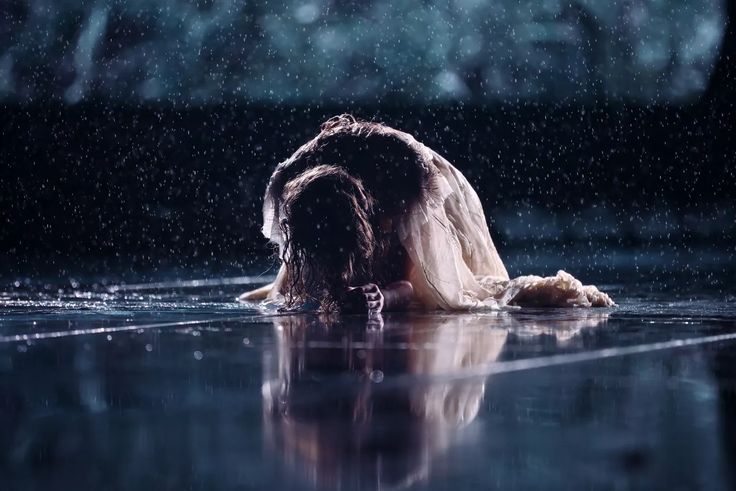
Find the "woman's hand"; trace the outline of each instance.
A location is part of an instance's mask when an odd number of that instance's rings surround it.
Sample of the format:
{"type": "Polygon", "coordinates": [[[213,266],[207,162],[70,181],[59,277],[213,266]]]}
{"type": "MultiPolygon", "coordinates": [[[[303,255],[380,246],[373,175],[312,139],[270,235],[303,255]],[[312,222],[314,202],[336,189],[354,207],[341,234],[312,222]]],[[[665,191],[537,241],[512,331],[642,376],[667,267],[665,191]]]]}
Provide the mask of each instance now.
{"type": "Polygon", "coordinates": [[[358,312],[379,313],[382,311],[395,311],[404,310],[409,307],[413,296],[413,285],[408,281],[399,281],[386,286],[382,290],[375,284],[371,283],[356,287],[349,287],[343,307],[343,311],[348,313],[353,312],[358,312]]]}
{"type": "Polygon", "coordinates": [[[359,312],[378,313],[382,311],[384,307],[384,295],[376,284],[370,283],[365,285],[354,287],[349,287],[347,293],[345,302],[342,309],[347,312],[359,312]]]}

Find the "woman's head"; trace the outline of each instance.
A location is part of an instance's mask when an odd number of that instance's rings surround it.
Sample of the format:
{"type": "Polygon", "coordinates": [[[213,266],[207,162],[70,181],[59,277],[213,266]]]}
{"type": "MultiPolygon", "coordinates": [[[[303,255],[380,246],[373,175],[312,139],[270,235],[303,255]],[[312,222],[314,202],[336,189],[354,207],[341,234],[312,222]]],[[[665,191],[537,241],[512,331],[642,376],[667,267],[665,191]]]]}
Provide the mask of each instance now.
{"type": "Polygon", "coordinates": [[[323,164],[339,167],[358,179],[374,200],[375,213],[390,217],[402,213],[415,203],[425,201],[434,191],[436,183],[433,177],[435,172],[429,151],[408,134],[375,122],[362,121],[350,115],[341,115],[329,119],[322,125],[318,134],[300,147],[287,159],[279,164],[272,175],[265,194],[263,231],[266,237],[281,244],[280,219],[281,203],[286,184],[310,168],[323,164]]]}
{"type": "Polygon", "coordinates": [[[373,198],[368,194],[360,180],[350,175],[342,168],[330,165],[320,165],[304,171],[286,183],[284,188],[280,224],[284,242],[281,253],[287,269],[287,303],[293,304],[311,299],[319,301],[323,309],[332,310],[337,306],[347,287],[370,276],[375,243],[373,228],[374,212],[373,198]]]}

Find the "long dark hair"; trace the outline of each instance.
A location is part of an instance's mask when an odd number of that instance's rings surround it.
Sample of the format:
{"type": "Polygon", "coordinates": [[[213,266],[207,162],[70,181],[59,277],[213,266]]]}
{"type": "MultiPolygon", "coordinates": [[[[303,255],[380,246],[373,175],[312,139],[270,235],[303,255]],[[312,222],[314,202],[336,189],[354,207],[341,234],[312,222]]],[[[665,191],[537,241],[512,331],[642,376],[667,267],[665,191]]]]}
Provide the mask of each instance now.
{"type": "Polygon", "coordinates": [[[306,170],[288,182],[284,188],[280,225],[284,240],[281,253],[287,272],[287,287],[285,293],[287,306],[292,307],[310,300],[319,302],[321,311],[337,311],[348,285],[364,282],[372,276],[373,257],[377,247],[377,241],[374,232],[374,200],[364,187],[361,181],[347,173],[343,168],[330,165],[320,165],[306,170]]]}
{"type": "Polygon", "coordinates": [[[435,191],[436,182],[434,178],[436,172],[428,152],[410,135],[379,123],[363,121],[346,113],[329,119],[322,124],[318,135],[301,146],[287,159],[277,166],[269,182],[265,195],[265,201],[273,219],[267,225],[272,228],[265,231],[271,239],[280,235],[280,206],[286,184],[308,169],[324,164],[340,167],[352,176],[360,180],[364,188],[374,200],[376,213],[386,216],[396,216],[402,214],[415,203],[427,200],[435,191]]]}

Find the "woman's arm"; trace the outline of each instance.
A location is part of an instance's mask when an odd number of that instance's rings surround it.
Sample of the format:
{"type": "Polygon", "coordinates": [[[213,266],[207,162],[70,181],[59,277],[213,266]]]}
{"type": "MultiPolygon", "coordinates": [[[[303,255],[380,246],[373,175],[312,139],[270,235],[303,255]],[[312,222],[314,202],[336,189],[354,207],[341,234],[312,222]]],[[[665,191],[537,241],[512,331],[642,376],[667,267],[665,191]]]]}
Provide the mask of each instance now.
{"type": "Polygon", "coordinates": [[[242,302],[254,301],[258,301],[265,300],[269,296],[274,286],[273,282],[259,288],[246,292],[237,297],[237,301],[242,302]]]}
{"type": "Polygon", "coordinates": [[[275,279],[273,282],[253,290],[244,293],[237,297],[237,301],[241,302],[260,301],[272,298],[278,294],[283,293],[282,290],[286,277],[286,266],[282,263],[275,279]]]}
{"type": "Polygon", "coordinates": [[[398,311],[405,310],[411,302],[413,297],[413,286],[409,281],[403,280],[388,285],[381,290],[384,298],[384,302],[383,311],[398,311]]]}

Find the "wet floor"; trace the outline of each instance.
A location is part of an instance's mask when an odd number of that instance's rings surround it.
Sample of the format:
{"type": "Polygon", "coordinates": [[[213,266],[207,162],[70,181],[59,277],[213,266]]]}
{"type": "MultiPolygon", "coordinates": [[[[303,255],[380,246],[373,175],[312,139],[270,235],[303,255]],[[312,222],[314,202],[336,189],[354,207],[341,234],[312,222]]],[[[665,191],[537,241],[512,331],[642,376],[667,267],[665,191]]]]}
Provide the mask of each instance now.
{"type": "Polygon", "coordinates": [[[330,319],[307,316],[270,316],[231,302],[237,285],[159,285],[149,288],[53,287],[13,283],[0,294],[0,468],[3,490],[64,489],[148,490],[285,489],[735,489],[736,478],[736,298],[722,288],[658,292],[649,287],[625,287],[614,283],[600,286],[614,292],[620,307],[611,310],[573,309],[522,310],[471,314],[388,314],[371,320],[358,316],[330,319]]]}

